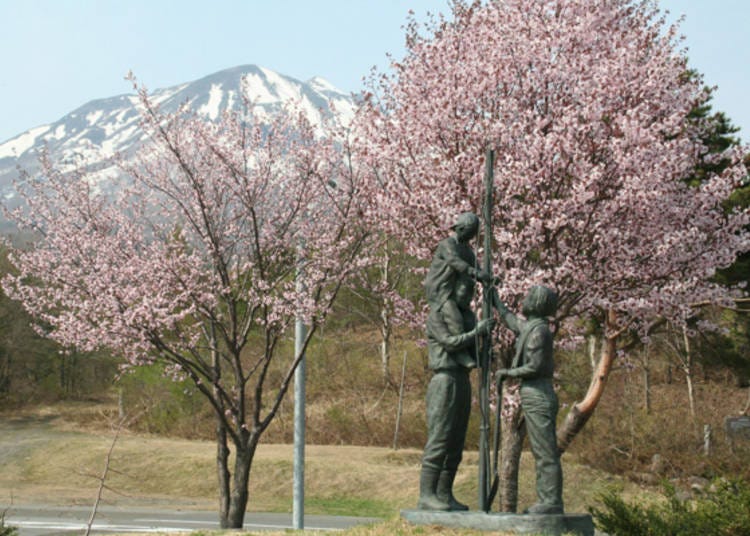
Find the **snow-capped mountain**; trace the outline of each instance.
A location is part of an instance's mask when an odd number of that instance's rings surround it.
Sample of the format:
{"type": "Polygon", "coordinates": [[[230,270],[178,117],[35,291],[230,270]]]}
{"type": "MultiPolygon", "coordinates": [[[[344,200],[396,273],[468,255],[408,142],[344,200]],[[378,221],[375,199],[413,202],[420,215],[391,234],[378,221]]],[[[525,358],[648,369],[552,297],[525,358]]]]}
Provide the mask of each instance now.
{"type": "MultiPolygon", "coordinates": [[[[53,123],[36,127],[0,144],[0,194],[7,200],[13,196],[12,183],[18,176],[18,166],[32,173],[38,168],[37,160],[40,149],[47,145],[53,160],[63,163],[80,155],[86,156],[89,161],[99,155],[103,157],[119,152],[126,153],[136,147],[144,137],[139,128],[138,98],[134,93],[90,101],[53,123]]],[[[331,104],[345,121],[353,115],[354,106],[351,97],[319,77],[303,82],[256,65],[245,65],[217,72],[198,80],[154,91],[154,99],[167,112],[189,101],[190,108],[214,120],[223,111],[240,105],[241,90],[265,113],[272,113],[288,101],[296,102],[304,109],[313,123],[320,123],[323,114],[330,113],[331,104]]]]}

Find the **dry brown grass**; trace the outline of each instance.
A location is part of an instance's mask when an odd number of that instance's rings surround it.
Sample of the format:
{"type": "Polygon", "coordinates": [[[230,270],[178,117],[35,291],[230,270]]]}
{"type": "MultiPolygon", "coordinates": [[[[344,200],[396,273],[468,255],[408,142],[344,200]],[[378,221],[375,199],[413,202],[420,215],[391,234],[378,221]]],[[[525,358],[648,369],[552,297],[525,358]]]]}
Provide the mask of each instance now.
{"type": "MultiPolygon", "coordinates": [[[[91,504],[98,485],[95,477],[101,474],[106,453],[114,434],[79,429],[69,421],[42,410],[39,415],[0,419],[0,488],[12,494],[16,503],[91,504]]],[[[421,452],[416,449],[318,445],[307,445],[306,450],[306,512],[395,517],[401,509],[413,508],[417,500],[421,452]]],[[[215,445],[209,441],[173,439],[124,432],[119,437],[114,451],[103,504],[128,504],[175,505],[212,510],[216,504],[215,445]]],[[[292,483],[292,445],[262,444],[257,452],[251,475],[249,511],[289,511],[291,507],[292,483]]],[[[595,501],[595,496],[609,486],[619,486],[627,496],[642,494],[645,488],[565,460],[565,500],[569,511],[583,511],[595,501]]],[[[471,504],[477,503],[477,452],[468,451],[456,481],[456,493],[459,499],[471,504]]],[[[522,461],[520,508],[533,503],[533,462],[525,453],[522,461]]]]}

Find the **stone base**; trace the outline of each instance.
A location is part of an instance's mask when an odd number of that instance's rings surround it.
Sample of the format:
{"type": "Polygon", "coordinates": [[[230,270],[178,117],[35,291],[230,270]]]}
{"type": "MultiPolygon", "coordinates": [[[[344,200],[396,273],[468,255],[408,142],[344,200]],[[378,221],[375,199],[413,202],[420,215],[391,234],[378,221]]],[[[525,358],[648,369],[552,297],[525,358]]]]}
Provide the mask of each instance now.
{"type": "Polygon", "coordinates": [[[565,534],[573,534],[577,536],[593,536],[595,532],[592,517],[587,514],[567,514],[553,515],[531,514],[489,513],[471,511],[465,512],[453,511],[449,512],[420,510],[401,510],[401,517],[414,524],[427,525],[434,525],[458,528],[467,528],[490,531],[502,531],[519,534],[529,534],[557,536],[565,534]]]}

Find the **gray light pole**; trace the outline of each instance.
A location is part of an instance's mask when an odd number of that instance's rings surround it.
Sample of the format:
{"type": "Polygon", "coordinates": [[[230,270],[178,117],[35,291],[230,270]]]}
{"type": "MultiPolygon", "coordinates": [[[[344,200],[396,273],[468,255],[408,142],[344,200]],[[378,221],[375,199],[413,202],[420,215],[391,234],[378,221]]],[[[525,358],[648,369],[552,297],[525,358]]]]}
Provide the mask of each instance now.
{"type": "MultiPolygon", "coordinates": [[[[294,451],[293,474],[293,528],[299,530],[304,529],[304,475],[305,433],[305,393],[306,369],[305,356],[303,355],[295,371],[294,388],[294,451]]],[[[298,316],[295,322],[295,357],[301,356],[307,334],[307,329],[302,318],[298,316]]],[[[296,289],[298,295],[306,291],[305,287],[302,281],[302,268],[300,267],[297,274],[296,289]]]]}

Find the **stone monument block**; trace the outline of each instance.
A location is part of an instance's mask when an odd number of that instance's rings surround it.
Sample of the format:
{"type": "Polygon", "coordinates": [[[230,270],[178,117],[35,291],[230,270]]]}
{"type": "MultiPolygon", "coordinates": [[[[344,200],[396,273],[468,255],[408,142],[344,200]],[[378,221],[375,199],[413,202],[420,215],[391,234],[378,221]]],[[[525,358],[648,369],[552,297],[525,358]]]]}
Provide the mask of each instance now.
{"type": "Polygon", "coordinates": [[[489,513],[473,511],[449,511],[401,510],[401,517],[414,524],[425,525],[434,525],[458,528],[466,528],[485,531],[502,531],[520,534],[529,534],[551,536],[560,536],[570,534],[578,536],[594,536],[595,532],[592,516],[585,514],[557,514],[549,515],[535,514],[489,513]]]}

